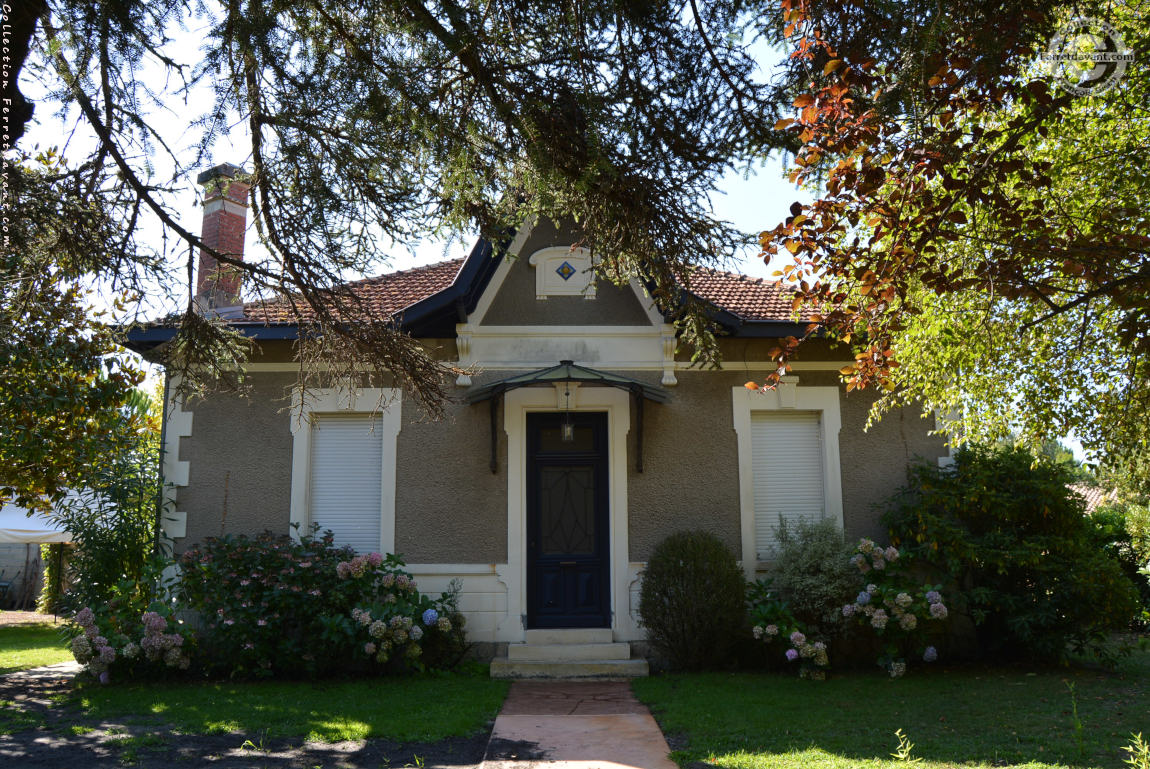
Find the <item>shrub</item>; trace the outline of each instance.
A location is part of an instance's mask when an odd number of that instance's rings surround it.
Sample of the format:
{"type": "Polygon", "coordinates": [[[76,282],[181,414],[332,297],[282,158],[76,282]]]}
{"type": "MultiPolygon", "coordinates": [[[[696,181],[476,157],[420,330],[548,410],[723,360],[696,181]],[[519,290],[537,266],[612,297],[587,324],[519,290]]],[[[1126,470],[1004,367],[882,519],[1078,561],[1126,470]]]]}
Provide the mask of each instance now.
{"type": "Polygon", "coordinates": [[[841,632],[843,623],[841,607],[845,599],[858,592],[858,572],[849,561],[852,550],[845,542],[842,530],[831,519],[813,523],[801,521],[796,525],[788,525],[781,516],[776,530],[777,554],[769,572],[771,587],[777,591],[806,632],[832,638],[841,632]]]}
{"type": "Polygon", "coordinates": [[[191,629],[177,618],[175,608],[171,601],[163,598],[161,575],[168,563],[158,558],[151,558],[144,564],[140,578],[126,578],[108,590],[109,598],[105,602],[83,607],[73,615],[68,631],[71,636],[70,648],[77,661],[83,665],[88,673],[107,684],[113,677],[156,677],[189,668],[195,643],[191,629]]]}
{"type": "Polygon", "coordinates": [[[702,530],[672,534],[658,545],[647,564],[641,588],[639,614],[651,645],[676,668],[694,670],[717,666],[724,662],[744,621],[744,578],[730,550],[715,536],[702,530]]]}
{"type": "Polygon", "coordinates": [[[266,534],[257,537],[233,536],[207,540],[182,554],[178,594],[184,606],[200,614],[202,657],[197,663],[209,671],[241,676],[312,675],[337,671],[439,667],[457,662],[463,647],[462,619],[449,592],[436,600],[420,594],[411,575],[402,570],[403,562],[395,555],[355,555],[350,548],[334,546],[330,531],[317,538],[314,533],[294,539],[266,534]]]}
{"type": "Polygon", "coordinates": [[[72,611],[105,603],[128,582],[142,585],[147,564],[157,542],[157,504],[162,488],[159,472],[160,443],[159,428],[161,408],[159,399],[135,390],[108,439],[110,448],[96,465],[87,468],[83,477],[77,479],[78,488],[75,494],[55,504],[50,518],[73,535],[74,546],[65,562],[67,590],[58,604],[72,611]]]}
{"type": "Polygon", "coordinates": [[[1019,449],[971,447],[960,451],[952,468],[942,469],[926,464],[913,467],[908,488],[886,518],[893,543],[944,572],[962,590],[967,610],[976,625],[982,652],[1000,656],[1053,660],[1064,659],[1069,646],[1104,653],[1110,631],[1127,626],[1137,610],[1135,588],[1116,564],[1098,548],[1091,521],[1084,516],[1082,500],[1069,490],[1067,470],[1019,449]]]}
{"type": "Polygon", "coordinates": [[[861,539],[850,562],[867,583],[851,602],[841,606],[841,616],[856,623],[880,639],[882,651],[877,661],[893,678],[905,675],[910,660],[936,661],[938,657],[938,649],[931,641],[942,636],[942,626],[949,614],[939,585],[924,584],[914,578],[912,566],[896,546],[881,547],[868,539],[861,539]]]}
{"type": "Polygon", "coordinates": [[[1150,572],[1146,571],[1150,563],[1150,507],[1133,504],[1127,505],[1119,503],[1097,508],[1089,517],[1095,527],[1094,536],[1096,546],[1118,565],[1122,572],[1137,587],[1143,615],[1150,611],[1150,572]]]}
{"type": "Polygon", "coordinates": [[[786,601],[776,593],[769,577],[747,585],[747,598],[753,637],[768,645],[778,655],[774,661],[784,660],[790,664],[797,664],[801,678],[823,680],[830,661],[826,641],[812,636],[810,629],[795,617],[786,601]]]}

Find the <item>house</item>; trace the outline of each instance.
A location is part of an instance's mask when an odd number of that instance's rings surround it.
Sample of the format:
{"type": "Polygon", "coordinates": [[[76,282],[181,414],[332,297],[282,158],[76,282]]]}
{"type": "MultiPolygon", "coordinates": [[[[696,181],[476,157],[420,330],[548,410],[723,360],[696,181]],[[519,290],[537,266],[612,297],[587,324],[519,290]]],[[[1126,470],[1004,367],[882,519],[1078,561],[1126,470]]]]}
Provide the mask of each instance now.
{"type": "MultiPolygon", "coordinates": [[[[166,480],[175,486],[166,530],[178,551],[205,537],[226,533],[288,532],[292,524],[318,523],[361,551],[400,552],[424,590],[436,593],[458,578],[469,637],[492,655],[550,629],[592,629],[579,637],[624,643],[644,639],[636,615],[641,571],[656,544],[676,530],[705,528],[720,536],[740,558],[748,577],[770,556],[777,517],[832,518],[850,537],[882,535],[877,505],[905,481],[909,461],[944,457],[946,446],[917,413],[895,412],[864,433],[872,393],[846,393],[837,373],[846,352],[818,339],[807,344],[776,391],[750,392],[743,384],[774,368],[767,358],[775,339],[800,330],[790,317],[790,296],[776,283],[700,268],[692,290],[716,307],[724,363],[717,371],[693,368],[676,346],[675,333],[638,284],[619,286],[593,280],[590,252],[573,246],[575,233],[544,221],[522,225],[504,255],[482,241],[466,257],[351,283],[380,315],[394,316],[433,353],[475,371],[455,382],[458,395],[443,421],[427,422],[411,398],[399,389],[296,392],[295,327],[275,304],[238,304],[238,286],[200,285],[201,293],[257,344],[248,399],[218,393],[191,404],[170,400],[166,407],[166,480]]],[[[217,191],[206,198],[204,231],[234,238],[219,246],[235,253],[242,237],[247,187],[234,181],[225,197],[217,191]]],[[[146,354],[172,337],[173,329],[158,326],[133,331],[130,344],[146,354]]],[[[200,177],[202,184],[235,171],[222,166],[200,177]]],[[[201,263],[201,276],[213,272],[209,258],[201,263]]]]}

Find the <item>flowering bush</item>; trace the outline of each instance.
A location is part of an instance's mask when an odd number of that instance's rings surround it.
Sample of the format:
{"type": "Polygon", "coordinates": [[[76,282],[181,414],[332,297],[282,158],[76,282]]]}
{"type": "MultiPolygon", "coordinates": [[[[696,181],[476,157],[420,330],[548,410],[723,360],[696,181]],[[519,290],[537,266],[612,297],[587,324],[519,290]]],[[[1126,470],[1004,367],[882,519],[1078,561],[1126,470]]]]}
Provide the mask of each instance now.
{"type": "Polygon", "coordinates": [[[146,611],[141,612],[137,602],[124,600],[120,590],[112,590],[113,599],[95,609],[85,606],[72,617],[74,625],[70,648],[76,660],[84,666],[85,670],[103,683],[109,683],[114,672],[129,676],[155,676],[167,670],[187,670],[191,662],[190,651],[194,644],[190,629],[175,620],[170,606],[158,601],[152,603],[146,611]]]}
{"type": "Polygon", "coordinates": [[[779,651],[787,663],[799,663],[799,677],[815,680],[824,680],[830,664],[826,641],[808,639],[808,632],[801,622],[795,618],[787,602],[778,597],[774,591],[770,580],[759,580],[748,587],[748,597],[753,636],[779,651]]]}
{"type": "Polygon", "coordinates": [[[203,667],[232,675],[309,675],[406,659],[417,668],[455,663],[463,650],[462,623],[450,593],[434,599],[421,595],[397,555],[356,555],[350,548],[334,546],[331,533],[316,537],[314,531],[295,540],[266,534],[256,537],[232,536],[208,540],[185,552],[181,559],[180,595],[185,605],[202,616],[203,667]],[[443,638],[423,639],[428,630],[412,634],[416,621],[431,608],[449,621],[430,629],[443,638]],[[430,641],[436,655],[424,655],[430,641]],[[377,622],[385,624],[387,631],[381,631],[377,622]]]}
{"type": "Polygon", "coordinates": [[[928,663],[938,659],[937,647],[927,644],[927,639],[938,627],[928,627],[928,623],[939,624],[949,616],[939,586],[917,585],[905,572],[900,551],[894,546],[882,548],[869,539],[861,539],[851,560],[861,574],[871,580],[853,601],[842,606],[842,616],[857,623],[884,640],[884,651],[878,662],[895,678],[904,675],[907,669],[906,659],[914,654],[928,663]]]}

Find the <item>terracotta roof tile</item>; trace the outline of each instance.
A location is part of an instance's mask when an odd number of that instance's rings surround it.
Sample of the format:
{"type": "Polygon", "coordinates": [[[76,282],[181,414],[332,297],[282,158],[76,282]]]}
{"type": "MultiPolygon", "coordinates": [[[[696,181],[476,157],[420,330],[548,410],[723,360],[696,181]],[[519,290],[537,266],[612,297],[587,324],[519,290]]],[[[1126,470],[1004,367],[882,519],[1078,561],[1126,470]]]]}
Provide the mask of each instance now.
{"type": "Polygon", "coordinates": [[[691,291],[697,296],[745,320],[792,321],[794,317],[792,309],[793,289],[779,282],[699,266],[692,276],[691,291]]]}
{"type": "MultiPolygon", "coordinates": [[[[451,260],[390,273],[371,278],[350,282],[345,286],[368,301],[368,309],[377,317],[386,317],[451,286],[464,262],[463,258],[451,260]]],[[[244,305],[244,321],[275,323],[289,323],[295,321],[291,309],[283,299],[266,302],[249,302],[244,305]]]]}
{"type": "Polygon", "coordinates": [[[1089,514],[1094,512],[1094,510],[1103,505],[1115,501],[1117,494],[1113,491],[1108,491],[1104,488],[1084,483],[1069,484],[1072,490],[1085,500],[1086,504],[1086,512],[1089,514]]]}
{"type": "MultiPolygon", "coordinates": [[[[692,292],[704,300],[745,320],[752,321],[766,320],[793,321],[791,306],[794,291],[778,282],[699,266],[692,278],[692,292]]],[[[451,286],[464,262],[461,258],[386,274],[348,283],[347,287],[367,300],[372,313],[381,317],[392,315],[451,286]]],[[[248,302],[243,307],[243,321],[257,323],[290,323],[294,321],[291,309],[283,299],[264,302],[248,302]]]]}

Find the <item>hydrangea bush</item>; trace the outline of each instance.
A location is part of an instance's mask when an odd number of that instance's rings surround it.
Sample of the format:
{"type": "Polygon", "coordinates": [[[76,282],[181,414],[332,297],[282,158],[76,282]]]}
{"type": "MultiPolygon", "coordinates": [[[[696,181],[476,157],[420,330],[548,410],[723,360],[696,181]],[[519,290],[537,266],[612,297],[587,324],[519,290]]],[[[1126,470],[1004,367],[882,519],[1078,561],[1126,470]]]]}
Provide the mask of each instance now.
{"type": "Polygon", "coordinates": [[[777,595],[770,579],[760,579],[748,587],[748,603],[754,638],[765,643],[788,663],[798,665],[800,677],[815,680],[824,680],[830,664],[827,642],[823,640],[813,640],[807,636],[810,632],[806,626],[794,616],[788,603],[777,595]]]}
{"type": "Polygon", "coordinates": [[[195,641],[189,628],[175,619],[171,607],[161,602],[153,602],[148,610],[141,612],[139,606],[114,596],[112,600],[96,608],[84,607],[74,615],[70,648],[76,660],[84,666],[84,670],[103,683],[108,683],[114,675],[126,677],[155,677],[167,672],[188,670],[195,641]]]}
{"type": "Polygon", "coordinates": [[[906,674],[908,659],[918,658],[930,663],[938,659],[938,652],[931,639],[942,634],[942,624],[949,612],[938,585],[919,584],[909,575],[899,549],[893,546],[882,548],[869,539],[861,539],[851,560],[868,583],[851,602],[843,604],[841,611],[844,618],[852,620],[881,639],[883,650],[878,661],[894,678],[906,674]]]}
{"type": "Polygon", "coordinates": [[[257,537],[233,536],[207,540],[182,555],[179,594],[182,604],[202,617],[203,669],[230,675],[310,675],[389,664],[389,668],[446,666],[458,661],[466,647],[453,592],[434,598],[422,595],[398,556],[375,554],[356,555],[350,548],[334,546],[330,531],[318,536],[313,532],[295,539],[265,534],[257,537]],[[421,624],[422,617],[433,610],[438,620],[431,625],[421,624]]]}

